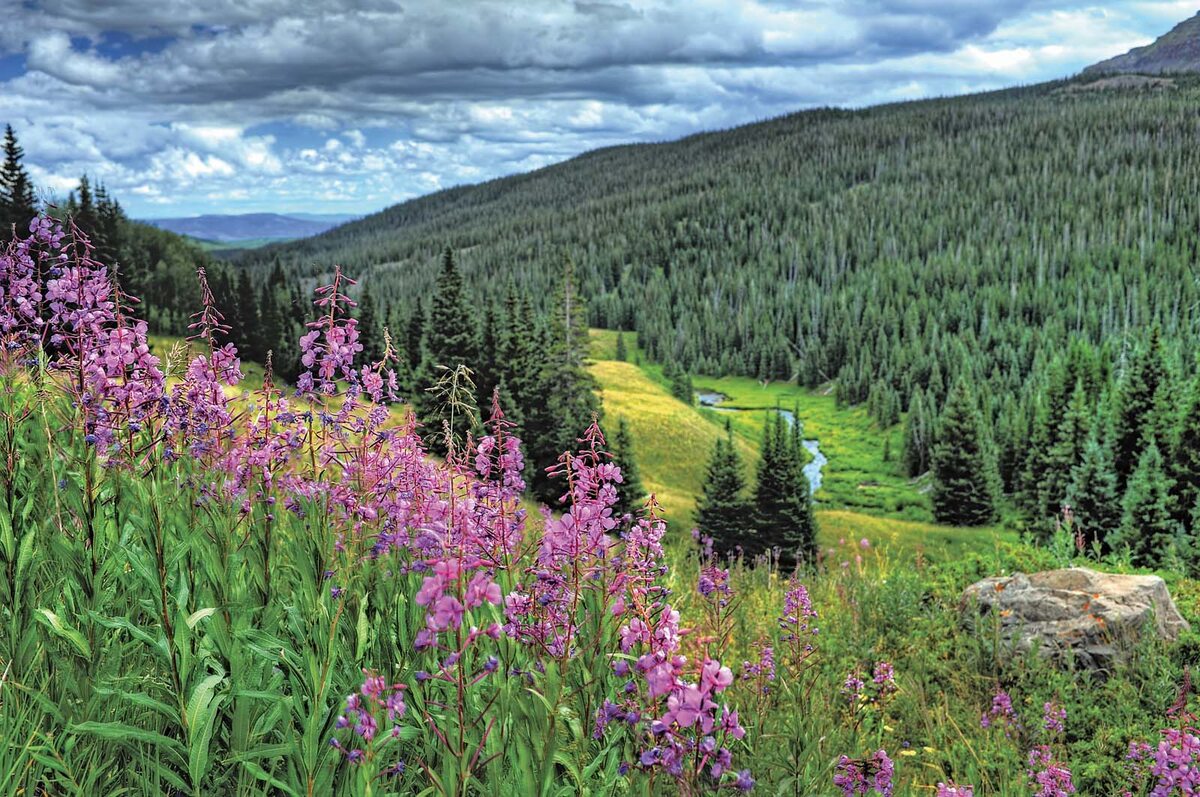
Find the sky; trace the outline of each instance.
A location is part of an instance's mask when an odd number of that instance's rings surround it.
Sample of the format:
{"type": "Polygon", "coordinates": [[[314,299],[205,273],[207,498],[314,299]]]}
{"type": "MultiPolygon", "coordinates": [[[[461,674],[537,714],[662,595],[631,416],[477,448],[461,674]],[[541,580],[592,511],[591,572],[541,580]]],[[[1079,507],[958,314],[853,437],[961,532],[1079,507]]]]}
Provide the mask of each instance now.
{"type": "Polygon", "coordinates": [[[623,143],[668,140],[818,106],[850,107],[991,89],[1073,75],[1086,65],[1144,44],[1200,10],[1199,0],[1109,0],[531,0],[0,0],[0,123],[13,125],[42,196],[62,198],[84,172],[104,183],[133,216],[142,218],[264,211],[361,214],[440,189],[538,168],[594,148],[623,143]]]}

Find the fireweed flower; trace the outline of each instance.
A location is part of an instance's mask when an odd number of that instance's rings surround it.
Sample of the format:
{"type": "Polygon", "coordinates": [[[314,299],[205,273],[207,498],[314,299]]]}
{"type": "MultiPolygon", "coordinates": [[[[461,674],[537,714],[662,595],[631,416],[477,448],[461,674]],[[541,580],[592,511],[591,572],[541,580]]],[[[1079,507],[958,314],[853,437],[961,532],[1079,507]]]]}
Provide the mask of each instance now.
{"type": "Polygon", "coordinates": [[[815,641],[818,634],[818,628],[816,624],[818,613],[813,607],[807,589],[797,581],[788,581],[787,590],[784,597],[784,611],[778,622],[781,631],[780,640],[786,647],[785,662],[787,666],[797,669],[816,651],[815,641]]]}
{"type": "Polygon", "coordinates": [[[301,363],[306,369],[296,384],[301,394],[315,391],[329,395],[336,393],[336,382],[340,377],[355,385],[359,383],[352,363],[362,346],[358,341],[357,320],[349,316],[349,312],[356,304],[342,290],[357,283],[341,273],[340,267],[336,267],[332,283],[317,288],[318,299],[313,303],[323,312],[319,319],[308,324],[309,331],[300,338],[301,363]]]}
{"type": "Polygon", "coordinates": [[[935,797],[974,797],[974,787],[969,785],[960,785],[952,783],[945,783],[939,782],[937,785],[937,791],[935,797]]]}
{"type": "Polygon", "coordinates": [[[743,681],[752,680],[759,680],[758,689],[761,694],[767,694],[770,688],[769,683],[774,681],[776,677],[776,670],[773,647],[766,644],[761,644],[759,654],[759,659],[757,663],[745,661],[743,665],[741,677],[743,681]]]}
{"type": "Polygon", "coordinates": [[[1063,733],[1065,729],[1066,712],[1065,708],[1054,702],[1045,702],[1043,709],[1043,728],[1052,736],[1063,733]]]}
{"type": "Polygon", "coordinates": [[[857,707],[864,697],[864,682],[856,671],[847,675],[841,688],[841,693],[852,708],[857,707]]]}
{"type": "Polygon", "coordinates": [[[898,688],[895,681],[895,674],[893,665],[886,661],[876,662],[873,672],[872,683],[875,694],[875,699],[881,702],[886,698],[895,693],[898,688]]]}
{"type": "Polygon", "coordinates": [[[1011,698],[1005,691],[997,689],[993,696],[992,704],[989,709],[981,715],[980,726],[985,729],[995,726],[1003,728],[1006,736],[1011,738],[1015,732],[1019,732],[1020,726],[1017,716],[1013,708],[1011,698]]]}
{"type": "Polygon", "coordinates": [[[1149,770],[1152,797],[1169,797],[1176,794],[1188,795],[1200,793],[1200,736],[1195,728],[1187,727],[1182,729],[1170,728],[1161,730],[1162,738],[1153,750],[1149,770]]]}
{"type": "Polygon", "coordinates": [[[842,791],[843,797],[863,797],[873,790],[883,797],[892,797],[894,788],[892,781],[894,773],[894,765],[884,749],[880,749],[868,758],[852,759],[844,755],[839,760],[833,780],[834,785],[842,791]]]}
{"type": "Polygon", "coordinates": [[[1064,797],[1076,793],[1070,770],[1057,762],[1051,749],[1046,745],[1038,745],[1029,752],[1027,775],[1037,797],[1064,797]]]}
{"type": "Polygon", "coordinates": [[[380,745],[400,734],[400,721],[408,710],[403,698],[403,693],[406,688],[404,684],[389,684],[384,678],[369,670],[364,670],[364,680],[358,691],[347,696],[344,710],[335,721],[335,730],[347,731],[344,743],[336,737],[331,739],[331,745],[342,751],[351,764],[361,764],[376,757],[380,745]],[[381,726],[385,733],[380,736],[381,726]]]}

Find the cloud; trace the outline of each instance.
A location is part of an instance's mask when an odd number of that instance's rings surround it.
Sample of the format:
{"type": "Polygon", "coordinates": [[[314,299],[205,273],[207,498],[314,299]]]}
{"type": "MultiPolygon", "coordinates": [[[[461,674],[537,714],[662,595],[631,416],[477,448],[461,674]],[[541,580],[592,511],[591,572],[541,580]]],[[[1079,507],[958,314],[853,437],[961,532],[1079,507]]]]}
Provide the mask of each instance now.
{"type": "Polygon", "coordinates": [[[1062,76],[1148,40],[1196,9],[1172,0],[729,0],[345,0],[157,0],[27,0],[14,7],[0,33],[0,56],[24,58],[23,73],[0,84],[0,122],[12,121],[43,184],[59,192],[85,170],[102,180],[135,212],[312,208],[364,212],[433,189],[552,163],[591,148],[640,140],[661,140],[817,105],[851,105],[990,88],[1062,76]]]}

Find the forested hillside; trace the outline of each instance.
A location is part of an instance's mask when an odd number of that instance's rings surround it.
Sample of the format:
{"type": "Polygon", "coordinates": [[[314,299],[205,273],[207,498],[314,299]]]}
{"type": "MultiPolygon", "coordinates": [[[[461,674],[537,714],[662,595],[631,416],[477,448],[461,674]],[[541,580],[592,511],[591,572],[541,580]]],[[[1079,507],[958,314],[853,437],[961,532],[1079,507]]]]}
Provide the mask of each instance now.
{"type": "MultiPolygon", "coordinates": [[[[1200,287],[1194,268],[1200,228],[1200,154],[1194,143],[1199,82],[1182,78],[1168,91],[1065,91],[1067,83],[852,111],[818,110],[672,143],[604,149],[533,173],[443,192],[400,205],[319,237],[255,253],[245,262],[262,272],[277,262],[286,274],[314,277],[320,264],[342,263],[367,282],[394,328],[410,318],[413,298],[429,293],[442,246],[455,247],[469,293],[489,301],[509,279],[539,297],[553,296],[565,251],[573,260],[593,326],[634,329],[649,356],[701,374],[739,374],[818,385],[832,380],[843,402],[867,402],[881,423],[889,425],[910,409],[906,458],[913,473],[932,465],[937,421],[956,380],[970,381],[982,418],[983,463],[997,465],[997,486],[1024,496],[1028,513],[1041,522],[1056,513],[1091,430],[1112,459],[1107,433],[1131,355],[1146,348],[1151,328],[1161,329],[1160,357],[1174,401],[1151,401],[1161,414],[1176,412],[1194,368],[1200,287]],[[1068,446],[1060,423],[1078,374],[1065,360],[1074,340],[1076,359],[1092,363],[1079,398],[1078,448],[1060,460],[1062,489],[1038,495],[1049,448],[1068,446]]],[[[1121,462],[1121,487],[1137,461],[1121,462]]],[[[1139,438],[1121,453],[1137,458],[1139,438]]]]}

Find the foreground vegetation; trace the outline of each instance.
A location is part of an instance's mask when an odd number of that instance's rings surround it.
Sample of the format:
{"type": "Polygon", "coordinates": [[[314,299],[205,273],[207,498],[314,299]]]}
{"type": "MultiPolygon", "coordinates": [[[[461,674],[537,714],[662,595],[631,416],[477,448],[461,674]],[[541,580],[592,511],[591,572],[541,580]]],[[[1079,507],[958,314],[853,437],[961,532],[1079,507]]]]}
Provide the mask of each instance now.
{"type": "MultiPolygon", "coordinates": [[[[497,405],[476,440],[444,439],[445,460],[429,458],[408,412],[389,406],[389,359],[356,368],[357,331],[341,273],[319,291],[296,396],[284,396],[269,377],[243,401],[228,394],[241,376],[235,350],[215,343],[221,321],[209,291],[195,321],[192,354],[159,362],[83,240],[46,222],[0,257],[5,341],[0,383],[0,670],[0,785],[7,794],[697,794],[758,788],[774,794],[1000,794],[1101,794],[1188,793],[1183,768],[1197,763],[1184,667],[1198,646],[1192,633],[1171,649],[1147,641],[1134,662],[1103,681],[1000,655],[991,639],[960,630],[956,603],[962,587],[983,575],[1066,563],[1073,550],[1037,551],[1000,541],[943,560],[858,533],[833,543],[797,574],[713,560],[707,541],[665,549],[666,525],[653,501],[631,518],[611,515],[621,472],[607,462],[601,430],[593,424],[554,470],[565,501],[536,525],[525,516],[522,451],[497,405]],[[1160,741],[1135,773],[1125,759],[1131,743],[1160,741]],[[40,296],[38,268],[51,275],[40,296]]],[[[450,434],[469,394],[467,371],[455,369],[440,384],[450,434]]],[[[1171,578],[1185,615],[1197,620],[1197,585],[1171,578]]]]}

